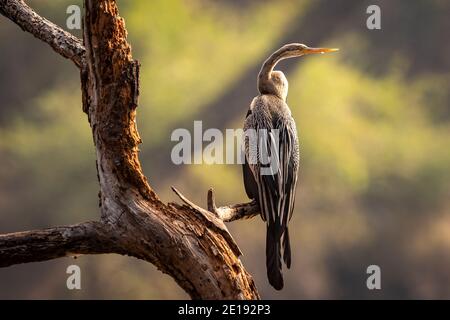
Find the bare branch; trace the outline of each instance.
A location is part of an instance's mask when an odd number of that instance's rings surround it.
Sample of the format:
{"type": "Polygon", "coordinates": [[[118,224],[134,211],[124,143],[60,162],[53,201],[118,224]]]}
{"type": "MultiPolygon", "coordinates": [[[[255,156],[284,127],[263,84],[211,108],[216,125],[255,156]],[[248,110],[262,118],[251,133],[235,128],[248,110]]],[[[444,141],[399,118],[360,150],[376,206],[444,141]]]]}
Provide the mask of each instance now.
{"type": "Polygon", "coordinates": [[[214,213],[222,220],[226,222],[230,222],[241,219],[248,219],[254,217],[260,213],[259,206],[255,200],[247,203],[240,203],[226,206],[218,207],[216,206],[215,199],[214,190],[211,188],[208,192],[207,200],[208,206],[208,210],[214,213]]]}
{"type": "Polygon", "coordinates": [[[207,201],[208,209],[206,210],[195,204],[184,196],[183,194],[174,187],[171,188],[179,198],[186,204],[193,209],[199,212],[204,215],[206,211],[215,215],[214,216],[222,221],[226,222],[230,222],[241,219],[248,219],[254,217],[260,213],[259,207],[255,200],[247,203],[240,203],[226,206],[218,207],[216,206],[215,199],[214,191],[212,188],[208,190],[207,201]]]}
{"type": "Polygon", "coordinates": [[[64,57],[70,59],[79,67],[83,65],[85,50],[80,39],[79,39],[59,27],[50,21],[40,16],[34,11],[22,0],[0,0],[0,13],[18,25],[23,30],[30,33],[34,36],[50,45],[53,49],[55,51],[64,57]]]}
{"type": "Polygon", "coordinates": [[[43,261],[66,256],[81,254],[93,254],[117,252],[120,251],[115,247],[110,235],[107,231],[105,225],[99,222],[87,222],[74,225],[56,227],[45,229],[11,233],[0,235],[0,267],[6,267],[16,264],[32,262],[43,261]]]}

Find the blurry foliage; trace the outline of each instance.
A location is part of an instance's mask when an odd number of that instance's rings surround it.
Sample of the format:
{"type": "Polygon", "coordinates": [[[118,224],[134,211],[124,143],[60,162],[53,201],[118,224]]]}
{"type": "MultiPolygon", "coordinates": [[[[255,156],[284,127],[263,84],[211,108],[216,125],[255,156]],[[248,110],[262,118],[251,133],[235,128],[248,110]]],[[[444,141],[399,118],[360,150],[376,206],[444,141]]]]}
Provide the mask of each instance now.
{"type": "MultiPolygon", "coordinates": [[[[294,254],[293,268],[286,275],[286,289],[276,294],[267,284],[264,263],[265,226],[259,218],[230,224],[231,231],[244,252],[243,262],[254,276],[263,297],[270,298],[446,298],[450,297],[450,122],[449,91],[450,69],[410,74],[416,59],[401,50],[389,53],[382,66],[369,55],[374,45],[358,26],[325,41],[342,49],[338,54],[302,57],[287,76],[290,84],[288,101],[297,123],[301,144],[301,169],[297,203],[291,229],[294,254]],[[365,289],[365,270],[370,263],[382,266],[383,290],[377,294],[365,289]],[[367,72],[377,67],[384,73],[367,72]]],[[[224,93],[235,80],[263,61],[265,55],[302,15],[307,15],[312,1],[249,1],[242,7],[230,1],[121,1],[120,8],[125,19],[135,58],[141,61],[141,94],[138,112],[138,126],[146,148],[159,144],[170,144],[170,127],[181,119],[188,119],[224,93]]],[[[94,150],[86,117],[82,112],[78,78],[74,75],[57,83],[49,82],[45,89],[21,102],[27,111],[19,113],[8,107],[14,100],[4,101],[0,131],[0,231],[5,232],[70,223],[97,218],[97,188],[94,150]]],[[[174,282],[147,263],[125,257],[107,256],[82,257],[74,261],[59,260],[0,269],[0,298],[182,298],[187,297],[174,282]],[[70,292],[65,289],[65,267],[73,263],[81,264],[85,278],[82,292],[70,292]]],[[[166,196],[172,184],[205,206],[207,188],[214,187],[219,204],[246,201],[239,165],[188,165],[159,192],[166,196]]],[[[51,19],[68,1],[49,2],[38,6],[51,19]]],[[[48,75],[35,73],[30,69],[30,79],[62,79],[70,69],[48,75]]],[[[239,128],[246,111],[245,106],[228,128],[239,128]]],[[[430,2],[430,12],[448,8],[442,1],[430,2]]],[[[0,32],[3,46],[13,41],[14,36],[0,32]]],[[[149,155],[141,160],[151,165],[152,159],[149,155]]],[[[25,38],[23,47],[35,40],[25,38]]],[[[48,48],[42,48],[51,57],[55,56],[48,48]]],[[[0,68],[6,68],[7,61],[1,60],[0,68]]],[[[390,3],[395,12],[401,9],[390,3]]],[[[21,79],[14,79],[19,88],[21,79]]],[[[423,9],[418,5],[413,13],[423,9]]]]}
{"type": "Polygon", "coordinates": [[[363,194],[369,190],[371,183],[392,176],[410,180],[411,184],[424,187],[416,193],[423,195],[430,188],[442,186],[450,177],[450,148],[446,148],[450,143],[450,125],[437,125],[429,116],[430,109],[446,107],[445,105],[433,106],[427,98],[430,92],[445,91],[445,86],[437,87],[436,84],[442,83],[443,77],[439,76],[424,78],[417,80],[406,79],[400,70],[394,68],[390,74],[382,78],[372,78],[351,67],[339,64],[336,57],[324,57],[314,57],[304,62],[290,80],[291,84],[289,102],[298,124],[304,152],[303,162],[305,174],[316,173],[319,185],[330,185],[349,191],[353,194],[363,194]],[[441,174],[432,174],[437,171],[441,174]]]}
{"type": "MultiPolygon", "coordinates": [[[[80,96],[78,88],[56,88],[29,102],[32,108],[26,119],[20,117],[12,118],[6,127],[0,129],[0,149],[4,165],[0,171],[0,187],[2,199],[7,204],[0,212],[8,212],[8,215],[1,215],[0,220],[9,219],[11,215],[21,218],[10,222],[22,229],[28,226],[23,224],[25,219],[33,219],[34,227],[41,226],[46,226],[56,223],[78,222],[80,218],[88,218],[94,216],[88,213],[94,211],[96,206],[95,195],[97,193],[94,150],[91,144],[92,140],[85,117],[81,111],[79,102],[80,96]],[[48,211],[54,214],[48,215],[48,211]]],[[[0,199],[0,208],[5,204],[0,199]]],[[[4,221],[3,226],[8,225],[4,221]]]]}
{"type": "Polygon", "coordinates": [[[170,125],[183,117],[187,117],[206,105],[217,96],[223,93],[234,79],[246,71],[248,65],[270,48],[271,43],[281,34],[298,10],[299,4],[287,1],[257,3],[241,10],[232,9],[224,5],[204,1],[173,1],[158,0],[154,1],[140,1],[130,7],[131,12],[125,13],[131,44],[137,43],[137,57],[143,65],[141,79],[142,92],[140,98],[140,114],[138,121],[141,133],[147,143],[154,144],[171,135],[167,130],[170,125]],[[271,27],[267,28],[267,19],[271,21],[271,27]],[[146,119],[152,119],[152,125],[148,125],[146,119]],[[264,37],[260,36],[263,31],[264,37]]]}

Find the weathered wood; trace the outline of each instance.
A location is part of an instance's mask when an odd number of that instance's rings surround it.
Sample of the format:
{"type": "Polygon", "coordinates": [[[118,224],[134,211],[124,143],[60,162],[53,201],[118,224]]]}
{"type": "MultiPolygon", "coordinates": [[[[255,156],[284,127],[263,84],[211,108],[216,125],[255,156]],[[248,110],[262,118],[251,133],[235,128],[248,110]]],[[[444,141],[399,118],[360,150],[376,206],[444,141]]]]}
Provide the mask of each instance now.
{"type": "MultiPolygon", "coordinates": [[[[125,26],[114,0],[85,0],[85,10],[83,36],[84,62],[80,63],[83,110],[87,113],[96,150],[98,179],[100,187],[100,222],[91,222],[73,226],[52,228],[38,231],[0,235],[0,267],[25,262],[46,260],[73,254],[116,253],[128,255],[154,263],[161,271],[170,275],[194,299],[258,299],[259,295],[252,278],[245,270],[239,258],[240,251],[227,229],[220,214],[231,222],[232,217],[246,216],[255,207],[244,205],[230,206],[227,210],[214,207],[212,212],[193,205],[164,204],[152,189],[143,173],[138,156],[138,146],[141,141],[136,128],[136,113],[139,91],[139,63],[132,58],[130,46],[127,41],[125,26]]],[[[10,19],[15,21],[14,7],[21,18],[18,25],[45,41],[51,40],[53,30],[34,28],[36,17],[21,14],[28,9],[22,1],[0,0],[0,13],[8,12],[10,19]]],[[[70,36],[58,43],[74,42],[70,36]]],[[[54,50],[66,57],[68,51],[54,50]]]]}
{"type": "MultiPolygon", "coordinates": [[[[252,218],[253,217],[260,214],[259,206],[255,200],[245,203],[240,203],[226,206],[216,207],[215,197],[213,189],[208,189],[207,199],[208,211],[214,214],[216,218],[215,220],[227,222],[231,222],[236,220],[252,218]]],[[[207,211],[195,204],[184,196],[183,194],[174,187],[171,188],[179,198],[186,204],[193,209],[198,211],[203,212],[204,215],[208,215],[207,211]]]]}
{"type": "Polygon", "coordinates": [[[107,232],[107,227],[99,222],[92,221],[68,226],[63,226],[45,229],[11,233],[0,235],[0,267],[6,267],[14,264],[43,261],[66,256],[70,256],[82,254],[94,254],[118,252],[121,251],[115,245],[115,240],[113,236],[107,232]]]}
{"type": "Polygon", "coordinates": [[[80,68],[83,63],[85,50],[80,40],[68,32],[62,29],[50,21],[40,16],[21,0],[0,0],[0,13],[16,24],[23,30],[30,33],[39,39],[48,44],[58,53],[64,57],[70,59],[80,68]]]}
{"type": "Polygon", "coordinates": [[[209,189],[207,199],[208,206],[208,210],[216,214],[221,220],[226,222],[230,222],[242,219],[248,219],[260,214],[259,206],[255,200],[245,203],[241,203],[230,205],[218,207],[216,206],[215,197],[213,189],[209,189]]]}

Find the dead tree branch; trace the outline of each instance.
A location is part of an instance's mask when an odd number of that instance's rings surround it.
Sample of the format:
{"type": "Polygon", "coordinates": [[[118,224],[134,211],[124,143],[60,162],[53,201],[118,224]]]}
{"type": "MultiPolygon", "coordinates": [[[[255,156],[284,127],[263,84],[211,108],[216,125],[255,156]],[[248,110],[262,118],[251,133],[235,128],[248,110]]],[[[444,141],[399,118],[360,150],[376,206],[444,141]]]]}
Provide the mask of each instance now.
{"type": "MultiPolygon", "coordinates": [[[[226,222],[230,222],[241,219],[246,219],[254,217],[260,213],[258,205],[256,201],[252,201],[247,203],[242,203],[231,205],[219,207],[216,206],[215,197],[213,189],[209,189],[207,197],[208,211],[215,214],[216,218],[222,221],[226,222]]],[[[196,210],[200,211],[206,211],[189,200],[179,191],[174,187],[171,188],[179,198],[190,207],[196,210]]]]}
{"type": "Polygon", "coordinates": [[[12,233],[0,235],[0,267],[6,267],[15,264],[49,260],[60,257],[77,255],[82,254],[90,254],[111,253],[119,251],[115,246],[114,238],[107,232],[107,227],[99,222],[92,221],[68,226],[63,226],[39,230],[12,233]]]}
{"type": "Polygon", "coordinates": [[[0,267],[34,261],[41,261],[74,254],[116,253],[132,256],[153,263],[163,272],[168,274],[194,299],[258,299],[259,295],[252,278],[244,268],[239,258],[241,253],[223,221],[230,221],[257,213],[257,208],[252,204],[243,204],[219,208],[215,206],[212,191],[209,201],[209,211],[197,206],[178,193],[181,199],[189,205],[167,204],[161,202],[143,174],[138,155],[138,146],[141,142],[136,126],[136,109],[138,105],[139,85],[139,63],[132,58],[130,46],[127,41],[125,25],[114,0],[84,0],[83,48],[80,41],[47,20],[39,16],[20,0],[0,0],[0,12],[25,30],[51,45],[54,50],[80,66],[83,110],[87,113],[95,144],[100,192],[100,221],[83,223],[78,225],[0,235],[0,267]]]}
{"type": "Polygon", "coordinates": [[[58,53],[64,57],[70,59],[80,68],[83,63],[85,50],[80,39],[79,39],[59,27],[50,21],[40,16],[34,11],[22,0],[0,0],[0,13],[16,24],[24,31],[28,32],[37,38],[48,44],[58,53]]]}

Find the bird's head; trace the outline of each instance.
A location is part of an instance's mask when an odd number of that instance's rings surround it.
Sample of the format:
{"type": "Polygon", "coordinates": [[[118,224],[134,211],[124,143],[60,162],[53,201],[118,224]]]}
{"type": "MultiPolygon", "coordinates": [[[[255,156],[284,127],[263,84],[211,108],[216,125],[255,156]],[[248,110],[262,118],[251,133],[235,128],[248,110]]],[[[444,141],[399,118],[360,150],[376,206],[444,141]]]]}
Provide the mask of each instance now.
{"type": "Polygon", "coordinates": [[[273,94],[285,101],[287,97],[288,89],[288,82],[283,72],[273,70],[276,64],[281,60],[294,57],[298,57],[309,54],[318,53],[324,53],[338,51],[338,49],[330,48],[312,48],[300,43],[292,43],[283,46],[272,54],[264,63],[258,76],[258,89],[261,94],[273,94]]]}

